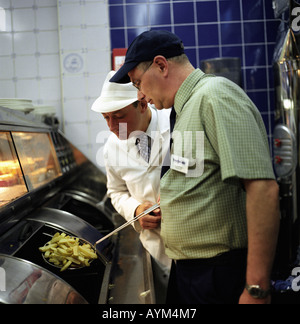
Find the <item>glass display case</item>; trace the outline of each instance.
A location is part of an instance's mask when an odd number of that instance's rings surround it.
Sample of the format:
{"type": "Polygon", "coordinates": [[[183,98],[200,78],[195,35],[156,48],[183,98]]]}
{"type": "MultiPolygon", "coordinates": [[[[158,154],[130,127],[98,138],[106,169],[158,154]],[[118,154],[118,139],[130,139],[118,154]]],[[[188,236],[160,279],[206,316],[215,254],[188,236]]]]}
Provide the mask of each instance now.
{"type": "Polygon", "coordinates": [[[16,199],[20,197],[28,192],[24,180],[23,175],[12,140],[11,136],[9,132],[0,132],[0,208],[16,199]]]}
{"type": "Polygon", "coordinates": [[[57,178],[62,175],[60,167],[53,143],[48,133],[13,132],[12,135],[23,171],[28,189],[31,190],[35,189],[57,178]]]}
{"type": "Polygon", "coordinates": [[[71,148],[73,152],[73,153],[76,163],[78,166],[83,164],[87,162],[88,160],[86,156],[73,145],[70,143],[71,148]]]}

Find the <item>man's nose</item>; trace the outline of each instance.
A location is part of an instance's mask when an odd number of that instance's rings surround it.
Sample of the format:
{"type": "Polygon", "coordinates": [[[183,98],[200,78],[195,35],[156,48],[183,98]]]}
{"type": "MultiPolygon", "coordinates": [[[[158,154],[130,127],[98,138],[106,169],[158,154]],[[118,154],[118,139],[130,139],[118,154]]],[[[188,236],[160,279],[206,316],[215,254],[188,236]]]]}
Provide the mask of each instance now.
{"type": "Polygon", "coordinates": [[[117,128],[118,125],[117,124],[116,119],[115,121],[112,117],[108,122],[109,129],[112,131],[116,128],[117,128]]]}
{"type": "Polygon", "coordinates": [[[141,101],[145,99],[146,97],[144,93],[143,95],[143,92],[139,90],[138,93],[138,100],[141,101]]]}

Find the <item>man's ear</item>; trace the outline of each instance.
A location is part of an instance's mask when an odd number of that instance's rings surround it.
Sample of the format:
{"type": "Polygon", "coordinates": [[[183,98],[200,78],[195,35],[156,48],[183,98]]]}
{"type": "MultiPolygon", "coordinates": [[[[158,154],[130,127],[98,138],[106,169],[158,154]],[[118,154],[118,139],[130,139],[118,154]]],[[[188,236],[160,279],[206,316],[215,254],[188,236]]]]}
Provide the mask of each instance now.
{"type": "Polygon", "coordinates": [[[163,56],[159,55],[160,56],[156,56],[153,61],[155,65],[157,65],[159,67],[160,71],[164,73],[168,71],[168,63],[167,59],[163,56]]]}

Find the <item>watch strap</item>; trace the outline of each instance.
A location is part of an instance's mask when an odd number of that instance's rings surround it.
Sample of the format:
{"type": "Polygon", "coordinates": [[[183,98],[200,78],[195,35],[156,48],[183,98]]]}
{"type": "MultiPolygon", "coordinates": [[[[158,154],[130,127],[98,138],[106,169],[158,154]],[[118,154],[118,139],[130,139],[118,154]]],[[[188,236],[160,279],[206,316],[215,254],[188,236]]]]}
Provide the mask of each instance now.
{"type": "Polygon", "coordinates": [[[263,290],[259,285],[250,285],[246,284],[245,288],[252,297],[256,299],[263,299],[267,298],[270,294],[271,293],[271,289],[267,290],[263,290]]]}

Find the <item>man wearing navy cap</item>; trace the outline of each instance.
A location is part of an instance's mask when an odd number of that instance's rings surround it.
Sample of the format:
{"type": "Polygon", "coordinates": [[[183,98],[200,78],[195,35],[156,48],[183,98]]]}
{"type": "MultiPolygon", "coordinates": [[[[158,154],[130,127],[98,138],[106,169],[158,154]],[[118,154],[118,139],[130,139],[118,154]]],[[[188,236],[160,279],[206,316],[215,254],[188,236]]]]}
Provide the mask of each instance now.
{"type": "Polygon", "coordinates": [[[139,91],[138,96],[160,109],[173,106],[175,123],[171,151],[171,166],[161,179],[161,188],[162,234],[167,255],[174,260],[172,272],[176,273],[177,302],[186,303],[270,303],[270,276],[276,248],[279,224],[279,190],[274,176],[265,126],[258,110],[241,88],[225,78],[208,75],[193,67],[184,53],[182,41],[175,35],[166,31],[150,31],[142,34],[135,39],[128,50],[124,65],[110,81],[123,83],[131,81],[139,91]]]}

